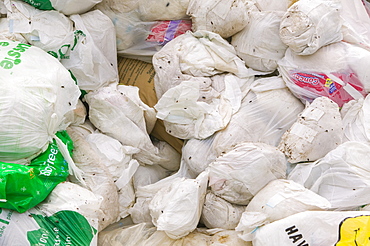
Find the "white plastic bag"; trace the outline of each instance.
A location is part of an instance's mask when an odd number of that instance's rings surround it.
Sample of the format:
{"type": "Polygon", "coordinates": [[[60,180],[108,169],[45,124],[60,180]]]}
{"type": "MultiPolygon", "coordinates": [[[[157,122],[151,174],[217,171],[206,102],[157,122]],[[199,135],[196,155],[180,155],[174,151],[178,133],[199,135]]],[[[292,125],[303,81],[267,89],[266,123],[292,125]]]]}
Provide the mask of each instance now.
{"type": "Polygon", "coordinates": [[[341,210],[355,209],[363,205],[370,204],[370,200],[367,195],[370,189],[370,146],[364,143],[356,142],[345,142],[330,152],[323,158],[313,163],[297,164],[288,177],[288,178],[302,185],[329,200],[333,208],[341,210]]]}
{"type": "Polygon", "coordinates": [[[262,226],[287,217],[300,212],[309,211],[317,211],[330,209],[331,205],[330,202],[326,199],[307,189],[301,185],[291,180],[278,179],[272,181],[268,184],[255,195],[246,208],[235,231],[240,231],[243,233],[239,236],[246,241],[252,241],[255,230],[262,226]]]}
{"type": "Polygon", "coordinates": [[[342,22],[339,9],[341,9],[340,0],[328,0],[324,1],[320,0],[299,0],[289,8],[281,20],[280,33],[280,38],[291,50],[300,55],[309,55],[315,53],[319,48],[332,43],[341,41],[343,37],[341,30],[342,22]]]}
{"type": "Polygon", "coordinates": [[[9,41],[0,41],[0,68],[1,72],[0,83],[1,92],[0,103],[1,109],[0,116],[2,119],[0,126],[0,137],[1,141],[0,152],[0,160],[5,161],[16,161],[22,159],[31,159],[46,149],[52,139],[55,138],[55,133],[60,130],[64,130],[69,123],[64,122],[65,115],[76,107],[80,91],[68,72],[59,61],[39,48],[17,42],[9,41]]]}
{"type": "Polygon", "coordinates": [[[89,118],[94,125],[102,132],[118,140],[124,145],[135,147],[140,149],[140,152],[135,154],[134,156],[137,160],[147,164],[155,164],[160,158],[158,155],[158,150],[153,144],[150,139],[148,129],[150,132],[155,120],[155,113],[153,109],[143,103],[140,99],[138,93],[138,88],[130,86],[116,85],[101,88],[84,95],[89,106],[89,118]]]}
{"type": "Polygon", "coordinates": [[[101,205],[100,209],[103,211],[103,216],[99,218],[99,225],[98,230],[101,231],[109,225],[119,220],[119,213],[118,192],[112,176],[103,162],[98,152],[96,152],[93,146],[86,140],[86,136],[79,132],[78,126],[69,126],[67,131],[74,143],[73,158],[76,164],[84,173],[82,176],[86,183],[86,187],[95,194],[96,194],[102,197],[101,205]]]}
{"type": "Polygon", "coordinates": [[[325,156],[329,152],[341,144],[344,134],[342,120],[338,105],[328,98],[326,97],[317,97],[311,104],[307,104],[305,110],[301,113],[296,121],[287,132],[285,132],[278,147],[288,158],[288,162],[295,163],[305,161],[315,161],[325,156]]]}
{"type": "Polygon", "coordinates": [[[149,205],[150,214],[152,218],[153,223],[159,231],[164,231],[170,238],[177,239],[185,236],[196,229],[200,219],[208,182],[208,172],[206,171],[199,175],[196,179],[190,179],[182,178],[172,182],[170,185],[159,190],[154,196],[149,205]]]}
{"type": "Polygon", "coordinates": [[[0,236],[0,245],[52,245],[56,244],[65,245],[76,245],[97,246],[97,236],[98,218],[101,211],[99,210],[100,204],[100,198],[96,196],[90,191],[72,183],[64,182],[58,185],[48,197],[47,199],[38,206],[20,214],[14,211],[6,209],[2,209],[0,213],[0,218],[2,222],[2,232],[0,236]]]}
{"type": "Polygon", "coordinates": [[[365,66],[370,60],[370,53],[366,50],[360,47],[344,42],[338,42],[322,47],[312,55],[302,56],[295,54],[291,49],[287,49],[285,56],[278,63],[279,71],[282,75],[285,82],[289,89],[301,100],[310,102],[317,97],[322,96],[328,97],[335,102],[341,107],[347,102],[353,99],[363,98],[369,90],[370,82],[369,84],[370,70],[365,66]]]}
{"type": "Polygon", "coordinates": [[[254,233],[253,246],[280,245],[322,246],[327,245],[345,246],[352,245],[367,245],[369,240],[368,237],[370,213],[363,211],[348,211],[344,212],[324,211],[308,211],[293,215],[264,226],[258,229],[254,233]]]}
{"type": "Polygon", "coordinates": [[[177,20],[187,18],[186,11],[188,7],[190,0],[138,0],[138,10],[140,19],[144,21],[169,20],[177,20]]]}
{"type": "Polygon", "coordinates": [[[246,0],[235,0],[237,1],[229,0],[216,0],[218,1],[210,0],[190,0],[186,13],[191,17],[193,25],[192,28],[193,31],[203,30],[207,30],[212,32],[217,33],[223,38],[227,38],[235,34],[243,29],[247,24],[249,20],[249,15],[248,10],[253,7],[255,8],[254,4],[250,1],[246,0]]]}
{"type": "Polygon", "coordinates": [[[214,194],[234,204],[243,205],[247,205],[254,195],[271,181],[276,179],[285,178],[286,174],[286,162],[284,154],[275,147],[262,143],[249,143],[245,142],[232,147],[232,150],[228,151],[217,158],[214,162],[209,165],[209,185],[214,194]]]}
{"type": "Polygon", "coordinates": [[[255,10],[250,13],[249,21],[244,29],[232,36],[231,43],[234,47],[239,57],[241,57],[247,66],[256,70],[267,72],[273,72],[277,67],[277,61],[281,59],[284,55],[287,47],[281,40],[279,35],[280,23],[282,16],[285,12],[273,11],[261,11],[255,10]]]}
{"type": "Polygon", "coordinates": [[[369,109],[370,111],[370,97],[367,95],[365,99],[353,100],[343,105],[343,107],[341,110],[341,114],[343,119],[344,137],[343,141],[356,141],[370,144],[370,119],[368,118],[370,114],[369,109]]]}
{"type": "Polygon", "coordinates": [[[98,3],[102,1],[103,0],[86,0],[82,1],[76,0],[23,0],[23,1],[28,3],[35,7],[40,9],[43,10],[52,10],[54,9],[66,15],[79,14],[80,14],[84,13],[88,11],[98,3]]]}
{"type": "Polygon", "coordinates": [[[287,10],[293,3],[299,1],[297,0],[254,0],[255,4],[258,8],[259,10],[264,11],[282,11],[286,12],[287,10]]]}
{"type": "Polygon", "coordinates": [[[245,210],[245,206],[236,205],[232,204],[221,198],[217,196],[210,191],[208,191],[205,198],[205,202],[203,206],[200,222],[204,224],[208,228],[212,229],[213,228],[219,228],[233,230],[238,224],[241,218],[242,214],[245,210]]]}

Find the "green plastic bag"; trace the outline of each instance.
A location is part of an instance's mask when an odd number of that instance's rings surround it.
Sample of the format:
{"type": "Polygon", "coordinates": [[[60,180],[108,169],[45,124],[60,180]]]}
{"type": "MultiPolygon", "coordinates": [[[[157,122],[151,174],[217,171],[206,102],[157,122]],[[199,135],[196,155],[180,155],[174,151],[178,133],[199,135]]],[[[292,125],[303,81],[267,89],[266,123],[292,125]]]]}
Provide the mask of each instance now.
{"type": "MultiPolygon", "coordinates": [[[[18,212],[22,213],[42,202],[50,193],[54,189],[56,185],[66,180],[69,174],[69,167],[58,147],[56,140],[53,138],[53,142],[49,145],[47,150],[31,161],[30,165],[23,165],[11,163],[0,162],[0,207],[15,210],[18,212]]],[[[67,146],[69,154],[72,155],[73,143],[66,131],[61,131],[56,133],[56,136],[67,146]]]]}
{"type": "Polygon", "coordinates": [[[29,4],[38,9],[43,10],[54,10],[54,9],[50,1],[48,0],[22,0],[25,2],[29,4]]]}

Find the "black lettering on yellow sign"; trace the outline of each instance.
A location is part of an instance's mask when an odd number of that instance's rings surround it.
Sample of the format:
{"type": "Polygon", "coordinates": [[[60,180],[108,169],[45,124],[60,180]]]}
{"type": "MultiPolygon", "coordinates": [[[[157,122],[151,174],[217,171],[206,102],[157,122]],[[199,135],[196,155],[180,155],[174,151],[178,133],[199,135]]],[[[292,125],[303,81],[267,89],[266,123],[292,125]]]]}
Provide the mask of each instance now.
{"type": "Polygon", "coordinates": [[[361,215],[363,216],[352,217],[344,219],[340,224],[339,229],[339,237],[338,242],[334,246],[370,246],[370,215],[361,215]]]}

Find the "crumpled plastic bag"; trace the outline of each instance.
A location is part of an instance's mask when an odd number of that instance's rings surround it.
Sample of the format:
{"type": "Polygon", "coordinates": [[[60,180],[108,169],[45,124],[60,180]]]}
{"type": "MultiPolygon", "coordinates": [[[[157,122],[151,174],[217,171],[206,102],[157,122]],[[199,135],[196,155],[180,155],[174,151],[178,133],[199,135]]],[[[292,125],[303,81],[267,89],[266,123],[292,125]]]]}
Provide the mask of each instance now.
{"type": "Polygon", "coordinates": [[[243,80],[231,74],[227,74],[218,78],[217,82],[221,82],[223,87],[221,92],[213,88],[214,82],[217,78],[213,80],[183,81],[178,85],[167,90],[162,96],[154,107],[157,111],[157,118],[163,120],[167,132],[172,135],[181,139],[187,139],[194,138],[203,139],[208,137],[217,131],[225,128],[229,122],[232,115],[237,112],[240,106],[242,98],[241,84],[246,83],[246,80],[243,80]],[[206,92],[209,90],[213,91],[211,95],[206,92]]]}
{"type": "Polygon", "coordinates": [[[347,102],[353,99],[363,98],[369,91],[370,82],[369,84],[370,71],[364,64],[370,63],[370,53],[366,50],[360,47],[344,42],[338,42],[323,47],[313,54],[306,56],[302,56],[295,54],[292,50],[288,48],[284,57],[278,62],[279,70],[287,86],[292,92],[296,96],[303,101],[310,102],[317,97],[322,96],[328,97],[335,102],[341,107],[347,102]]]}
{"type": "Polygon", "coordinates": [[[191,18],[193,24],[192,31],[205,30],[220,34],[219,35],[224,38],[227,38],[235,34],[243,29],[247,24],[249,20],[249,15],[248,10],[253,7],[255,7],[252,1],[244,0],[216,0],[218,1],[210,0],[190,0],[189,5],[186,12],[191,18]]]}
{"type": "Polygon", "coordinates": [[[298,213],[264,226],[258,229],[253,233],[254,237],[252,242],[253,246],[280,245],[308,245],[312,246],[333,245],[339,246],[360,245],[366,245],[368,242],[368,237],[370,214],[369,212],[361,211],[347,211],[343,212],[331,211],[305,211],[307,212],[298,213]]]}
{"type": "Polygon", "coordinates": [[[93,145],[86,140],[88,134],[84,134],[79,128],[79,126],[69,126],[67,131],[74,143],[73,158],[77,166],[84,172],[82,176],[86,184],[86,187],[95,194],[100,195],[102,199],[100,208],[103,213],[102,217],[99,217],[99,223],[98,230],[101,231],[109,225],[119,220],[119,208],[118,191],[112,176],[100,155],[96,150],[93,145]]]}
{"type": "Polygon", "coordinates": [[[138,10],[140,19],[144,21],[169,20],[177,20],[187,18],[186,11],[188,7],[190,0],[138,0],[138,10]]]}
{"type": "Polygon", "coordinates": [[[282,11],[286,12],[291,5],[298,1],[299,0],[254,0],[255,4],[258,8],[259,10],[264,11],[282,11]]]}
{"type": "Polygon", "coordinates": [[[342,30],[343,36],[343,41],[358,45],[370,51],[370,25],[369,6],[368,2],[360,0],[341,0],[341,4],[342,6],[341,11],[341,17],[343,20],[342,30]]]}
{"type": "Polygon", "coordinates": [[[338,105],[328,98],[326,97],[318,97],[310,104],[307,103],[306,107],[299,116],[297,120],[286,133],[285,132],[278,147],[287,157],[289,162],[294,163],[306,161],[315,161],[325,156],[329,152],[334,149],[342,143],[344,134],[341,114],[340,114],[338,105]]]}
{"type": "Polygon", "coordinates": [[[152,221],[159,231],[164,231],[171,239],[177,239],[185,236],[194,230],[195,230],[199,222],[205,198],[208,181],[208,172],[206,171],[199,175],[196,179],[181,178],[174,181],[166,187],[160,189],[153,197],[149,205],[150,214],[152,218],[152,221]]]}
{"type": "MultiPolygon", "coordinates": [[[[54,137],[56,140],[55,133],[66,128],[70,122],[64,122],[66,114],[75,108],[80,94],[79,89],[71,77],[68,71],[56,59],[37,47],[13,41],[8,41],[4,40],[0,42],[0,67],[1,71],[0,84],[1,92],[0,103],[1,109],[0,138],[1,142],[0,151],[0,161],[15,162],[21,164],[25,163],[45,150],[54,137]]],[[[62,155],[69,161],[68,156],[62,155]]]]}
{"type": "Polygon", "coordinates": [[[272,180],[284,178],[286,177],[286,160],[284,154],[275,147],[262,143],[251,143],[245,142],[235,146],[229,151],[221,155],[213,162],[209,166],[209,185],[213,193],[231,203],[241,205],[247,205],[253,197],[255,195],[266,185],[272,180]]]}
{"type": "Polygon", "coordinates": [[[158,147],[159,155],[160,157],[161,155],[161,159],[158,163],[158,165],[169,171],[176,171],[180,168],[181,158],[181,154],[174,148],[168,143],[165,141],[161,141],[154,139],[152,139],[154,146],[158,147]]]}
{"type": "Polygon", "coordinates": [[[243,99],[241,107],[238,112],[233,115],[227,127],[223,130],[216,133],[212,145],[215,150],[217,156],[231,148],[238,143],[247,142],[259,142],[268,144],[274,146],[278,146],[282,136],[291,126],[296,121],[298,114],[302,112],[304,106],[288,89],[285,85],[281,77],[275,77],[262,78],[253,82],[248,93],[243,99]]]}
{"type": "Polygon", "coordinates": [[[274,180],[269,183],[255,195],[246,208],[235,231],[241,231],[241,238],[246,241],[252,241],[255,230],[262,226],[287,217],[300,212],[309,211],[329,210],[331,206],[330,202],[326,199],[307,189],[301,185],[291,180],[277,179],[279,180],[274,180]]]}
{"type": "Polygon", "coordinates": [[[255,10],[250,13],[248,22],[244,29],[232,36],[231,43],[234,47],[239,57],[241,57],[247,66],[253,69],[265,72],[272,72],[276,70],[277,66],[277,61],[281,59],[285,54],[287,47],[281,40],[279,34],[280,22],[284,12],[278,11],[263,11],[255,10]]]}
{"type": "Polygon", "coordinates": [[[102,164],[106,166],[103,170],[108,173],[107,175],[112,176],[112,180],[116,186],[116,190],[118,193],[118,204],[117,208],[119,211],[119,218],[124,218],[129,215],[128,210],[132,207],[135,202],[135,194],[132,179],[140,164],[136,160],[131,157],[135,154],[139,152],[140,150],[134,147],[122,145],[119,141],[96,130],[88,130],[85,137],[86,140],[99,156],[101,160],[102,164]]]}
{"type": "Polygon", "coordinates": [[[79,14],[85,13],[95,6],[98,3],[102,1],[103,0],[86,0],[82,1],[78,0],[22,0],[41,10],[52,10],[54,9],[66,15],[79,14]]]}
{"type": "Polygon", "coordinates": [[[213,228],[219,228],[231,230],[235,229],[239,222],[241,218],[242,214],[245,210],[246,207],[238,205],[232,204],[221,198],[217,196],[210,191],[208,191],[205,198],[205,202],[203,206],[200,222],[204,224],[208,228],[212,229],[213,228]]]}
{"type": "Polygon", "coordinates": [[[89,106],[89,119],[101,132],[120,141],[122,144],[138,148],[141,151],[133,155],[137,160],[146,164],[153,164],[160,160],[158,154],[158,150],[153,144],[149,136],[149,133],[153,127],[156,119],[154,109],[144,104],[139,97],[137,87],[120,85],[111,85],[113,86],[103,87],[98,90],[93,91],[84,96],[89,106]]]}
{"type": "Polygon", "coordinates": [[[204,228],[198,228],[186,236],[179,239],[172,239],[166,235],[164,231],[157,231],[155,227],[144,223],[134,225],[115,229],[111,231],[104,231],[99,233],[99,245],[131,246],[133,245],[138,246],[148,246],[146,245],[155,246],[251,246],[251,242],[246,242],[240,239],[234,230],[228,230],[216,229],[208,230],[204,228]]]}
{"type": "Polygon", "coordinates": [[[101,212],[99,208],[101,200],[90,191],[75,184],[68,182],[63,182],[58,185],[48,197],[48,198],[36,207],[31,209],[26,212],[21,214],[12,210],[2,209],[0,215],[1,221],[3,222],[0,240],[0,245],[38,245],[42,244],[47,245],[60,243],[61,244],[97,246],[97,234],[98,218],[101,212]]]}
{"type": "Polygon", "coordinates": [[[370,189],[370,168],[370,146],[364,143],[356,142],[345,142],[330,152],[324,157],[316,162],[300,164],[296,165],[289,175],[288,178],[302,185],[330,201],[333,209],[342,210],[353,210],[363,205],[370,204],[370,200],[367,195],[370,189]]]}
{"type": "MultiPolygon", "coordinates": [[[[193,77],[208,77],[226,72],[234,74],[240,78],[248,78],[259,73],[247,68],[244,63],[237,55],[234,47],[218,34],[204,30],[193,32],[189,31],[184,34],[179,36],[167,44],[153,56],[153,65],[156,72],[154,79],[156,93],[159,100],[168,89],[180,84],[183,81],[197,79],[193,77]]],[[[198,78],[201,80],[205,78],[198,78]]]]}
{"type": "Polygon", "coordinates": [[[344,133],[343,141],[356,141],[370,144],[370,119],[368,118],[370,115],[369,109],[370,111],[370,97],[366,95],[365,99],[352,100],[344,105],[341,111],[344,133]]]}
{"type": "Polygon", "coordinates": [[[283,43],[285,43],[294,53],[301,55],[309,55],[315,53],[320,48],[328,44],[341,41],[343,37],[341,30],[342,22],[339,9],[341,9],[340,0],[328,0],[324,1],[320,0],[299,0],[290,7],[282,18],[280,28],[280,37],[283,43]]]}
{"type": "Polygon", "coordinates": [[[94,90],[110,83],[118,81],[117,63],[116,50],[116,39],[114,26],[111,20],[99,10],[95,10],[81,15],[72,15],[68,17],[59,12],[54,10],[44,11],[37,9],[24,2],[13,0],[7,3],[9,25],[12,33],[21,33],[29,43],[42,49],[57,58],[74,76],[80,89],[85,90],[94,90]],[[99,30],[98,34],[96,30],[99,30]]]}
{"type": "Polygon", "coordinates": [[[139,186],[144,186],[152,184],[164,178],[169,176],[172,172],[169,171],[159,165],[147,165],[145,166],[138,166],[137,170],[133,176],[133,181],[134,189],[137,190],[139,186]]]}

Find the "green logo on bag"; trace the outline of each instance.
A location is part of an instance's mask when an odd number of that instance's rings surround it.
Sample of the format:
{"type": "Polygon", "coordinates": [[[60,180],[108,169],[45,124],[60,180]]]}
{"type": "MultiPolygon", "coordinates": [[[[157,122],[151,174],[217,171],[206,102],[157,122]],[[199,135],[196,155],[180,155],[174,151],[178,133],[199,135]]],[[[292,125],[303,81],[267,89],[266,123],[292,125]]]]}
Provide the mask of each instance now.
{"type": "Polygon", "coordinates": [[[63,246],[67,245],[82,246],[89,246],[94,236],[97,232],[97,230],[89,224],[85,217],[78,213],[73,211],[69,211],[60,211],[56,213],[49,217],[41,215],[31,214],[32,216],[40,227],[40,229],[32,231],[27,232],[27,236],[30,246],[63,246]]]}
{"type": "MultiPolygon", "coordinates": [[[[17,46],[11,49],[7,52],[7,55],[10,57],[6,57],[1,61],[0,62],[0,66],[5,69],[9,69],[13,68],[14,65],[17,65],[21,63],[21,53],[25,52],[31,45],[20,43],[17,46]]],[[[0,42],[0,45],[3,46],[7,46],[10,44],[7,42],[0,42]]]]}
{"type": "Polygon", "coordinates": [[[28,3],[34,7],[38,9],[45,10],[54,10],[54,8],[52,6],[51,2],[48,0],[22,0],[27,3],[28,3]]]}

